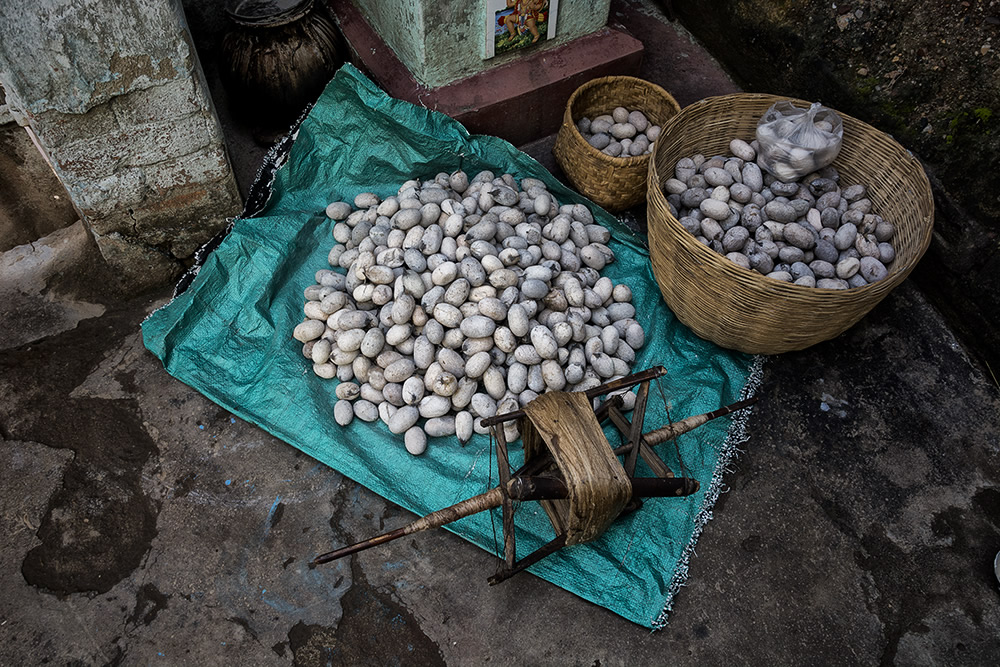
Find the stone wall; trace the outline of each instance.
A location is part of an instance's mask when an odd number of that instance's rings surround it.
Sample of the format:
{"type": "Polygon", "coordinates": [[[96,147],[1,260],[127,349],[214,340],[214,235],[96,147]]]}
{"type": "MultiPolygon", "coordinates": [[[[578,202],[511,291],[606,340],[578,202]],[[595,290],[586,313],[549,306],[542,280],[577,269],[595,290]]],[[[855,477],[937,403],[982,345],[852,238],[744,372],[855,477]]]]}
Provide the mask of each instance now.
{"type": "Polygon", "coordinates": [[[0,88],[0,252],[37,240],[56,230],[73,224],[78,217],[65,190],[43,157],[33,144],[29,134],[15,123],[8,109],[2,88],[0,88]]]}
{"type": "Polygon", "coordinates": [[[492,19],[486,16],[486,1],[472,2],[465,0],[352,0],[364,13],[370,23],[419,82],[428,87],[438,87],[512,61],[526,51],[552,47],[593,32],[604,26],[608,17],[610,0],[558,0],[557,31],[553,40],[517,52],[502,54],[484,61],[487,23],[492,24],[492,19]]]}
{"type": "Polygon", "coordinates": [[[5,25],[5,38],[0,45],[0,77],[13,116],[33,131],[108,262],[118,270],[126,287],[139,290],[171,280],[194,251],[239,211],[240,201],[218,122],[191,41],[179,0],[125,0],[116,4],[92,0],[13,0],[0,4],[0,24],[5,25]]]}
{"type": "Polygon", "coordinates": [[[935,232],[932,247],[912,276],[995,373],[1000,373],[1000,171],[997,166],[1000,149],[1000,0],[973,0],[969,2],[927,2],[919,0],[722,0],[710,4],[689,0],[671,0],[666,7],[718,58],[745,89],[821,101],[887,132],[921,159],[934,186],[936,207],[935,232]]]}

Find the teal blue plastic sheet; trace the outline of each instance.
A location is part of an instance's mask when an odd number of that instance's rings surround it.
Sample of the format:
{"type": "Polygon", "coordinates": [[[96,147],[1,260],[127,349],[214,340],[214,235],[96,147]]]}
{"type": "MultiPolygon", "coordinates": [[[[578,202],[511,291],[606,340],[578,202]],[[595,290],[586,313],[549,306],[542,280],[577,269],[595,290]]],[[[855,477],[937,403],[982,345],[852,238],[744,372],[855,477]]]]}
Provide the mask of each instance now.
{"type": "MultiPolygon", "coordinates": [[[[598,221],[612,230],[616,260],[602,273],[629,286],[647,339],[634,364],[637,370],[663,364],[669,373],[652,392],[646,419],[647,430],[733,402],[748,394],[755,359],[700,340],[676,320],[660,297],[644,242],[607,213],[564,186],[535,161],[498,137],[470,136],[458,122],[438,113],[387,96],[353,67],[342,67],[301,125],[285,164],[277,171],[269,203],[253,218],[237,220],[219,247],[207,257],[190,287],[147,319],[142,328],[146,347],[160,359],[169,373],[222,406],[390,500],[421,515],[482,492],[498,483],[488,436],[476,436],[464,448],[453,438],[432,439],[424,455],[412,457],[381,422],[337,426],[333,417],[336,381],[318,379],[290,332],[302,320],[303,292],[318,269],[327,268],[327,255],[334,243],[325,205],[369,190],[383,197],[394,194],[404,181],[462,169],[473,175],[483,169],[544,180],[561,203],[587,203],[598,221]]],[[[641,510],[619,520],[603,537],[589,544],[565,548],[532,567],[530,572],[645,627],[663,626],[674,595],[686,577],[688,556],[719,491],[721,473],[738,440],[740,425],[721,418],[657,449],[674,471],[685,470],[701,482],[701,491],[685,499],[649,499],[641,510]]],[[[519,558],[555,537],[543,510],[527,502],[516,515],[519,558]]],[[[488,512],[451,524],[449,530],[496,554],[495,532],[488,512]]],[[[342,546],[303,541],[303,555],[342,546]]],[[[610,441],[617,446],[620,438],[609,430],[610,441]]],[[[512,459],[522,458],[516,442],[512,459]]]]}

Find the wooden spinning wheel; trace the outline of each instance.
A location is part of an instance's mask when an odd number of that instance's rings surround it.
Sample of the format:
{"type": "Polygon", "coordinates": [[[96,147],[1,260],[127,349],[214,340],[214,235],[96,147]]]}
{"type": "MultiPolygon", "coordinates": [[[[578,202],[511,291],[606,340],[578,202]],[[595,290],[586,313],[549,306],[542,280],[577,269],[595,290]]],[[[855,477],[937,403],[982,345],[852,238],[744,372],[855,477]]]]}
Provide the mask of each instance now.
{"type": "Polygon", "coordinates": [[[644,497],[678,497],[692,494],[700,488],[697,479],[676,476],[652,448],[711,420],[738,411],[755,402],[755,397],[645,433],[643,428],[650,381],[666,374],[664,367],[656,367],[601,385],[585,392],[546,392],[521,409],[481,420],[481,425],[489,427],[496,444],[500,485],[485,493],[427,515],[397,530],[316,557],[314,564],[325,563],[413,533],[443,525],[478,512],[501,507],[503,516],[504,560],[499,572],[488,579],[490,584],[499,583],[561,548],[597,539],[620,515],[639,508],[644,497]],[[539,500],[548,516],[557,537],[522,559],[517,560],[513,502],[539,500]],[[504,424],[519,419],[526,462],[517,471],[511,472],[504,424]],[[613,450],[600,424],[607,419],[628,439],[625,444],[613,450]],[[622,413],[622,397],[613,393],[629,389],[639,385],[631,421],[622,413]],[[640,455],[656,477],[635,477],[636,462],[640,455]],[[592,401],[607,396],[595,410],[592,401]]]}

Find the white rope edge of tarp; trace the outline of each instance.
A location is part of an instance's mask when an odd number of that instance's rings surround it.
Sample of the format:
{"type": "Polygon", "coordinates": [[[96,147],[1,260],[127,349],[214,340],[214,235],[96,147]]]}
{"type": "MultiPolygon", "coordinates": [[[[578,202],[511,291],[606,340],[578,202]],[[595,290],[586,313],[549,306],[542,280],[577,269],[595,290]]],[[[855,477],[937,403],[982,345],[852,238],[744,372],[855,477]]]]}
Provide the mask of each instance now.
{"type": "MultiPolygon", "coordinates": [[[[740,450],[739,446],[749,440],[748,423],[753,407],[751,406],[734,414],[726,439],[722,445],[712,479],[695,520],[692,536],[677,562],[674,572],[669,584],[664,604],[659,614],[652,623],[652,631],[660,630],[668,625],[668,616],[672,609],[674,598],[688,578],[690,559],[694,555],[696,544],[705,526],[713,517],[713,509],[725,486],[723,479],[740,450]]],[[[740,396],[740,400],[744,400],[756,394],[762,382],[763,376],[763,365],[766,358],[762,355],[756,355],[751,363],[749,375],[740,396]]]]}

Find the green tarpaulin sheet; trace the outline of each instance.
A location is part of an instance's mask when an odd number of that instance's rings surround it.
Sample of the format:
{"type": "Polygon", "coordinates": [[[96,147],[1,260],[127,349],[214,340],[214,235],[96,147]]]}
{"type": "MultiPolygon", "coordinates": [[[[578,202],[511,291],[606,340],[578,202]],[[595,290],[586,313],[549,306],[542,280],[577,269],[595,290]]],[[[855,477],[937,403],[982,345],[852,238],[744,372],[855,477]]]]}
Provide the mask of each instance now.
{"type": "MultiPolygon", "coordinates": [[[[340,70],[300,126],[286,162],[277,171],[270,200],[257,216],[237,220],[219,247],[206,258],[191,286],[143,322],[145,346],[161,360],[169,373],[222,406],[390,500],[421,515],[482,492],[498,483],[488,436],[476,436],[464,448],[453,438],[432,439],[424,455],[412,457],[380,421],[339,427],[332,418],[336,381],[318,379],[290,332],[302,320],[303,291],[325,267],[333,242],[326,204],[370,190],[382,197],[394,194],[404,181],[462,169],[472,175],[483,169],[544,180],[561,203],[587,203],[598,221],[612,230],[615,259],[602,273],[629,286],[647,339],[634,364],[636,370],[662,365],[669,369],[659,391],[654,385],[646,418],[647,430],[734,402],[748,393],[756,361],[750,356],[723,350],[696,337],[671,314],[659,295],[644,242],[614,218],[564,186],[535,161],[498,137],[470,136],[461,124],[439,113],[391,98],[349,65],[340,70]]],[[[721,473],[740,436],[740,422],[721,418],[657,449],[673,471],[684,469],[702,483],[700,492],[684,499],[649,499],[641,510],[621,519],[598,541],[562,549],[532,567],[530,572],[645,627],[663,626],[674,594],[686,578],[688,557],[719,491],[721,473]]],[[[528,502],[516,515],[519,558],[555,537],[543,510],[528,502]]],[[[448,529],[492,553],[498,547],[489,512],[452,523],[448,529]]],[[[302,543],[308,557],[318,545],[302,543]]],[[[343,545],[319,544],[323,551],[343,545]]],[[[618,444],[618,436],[609,431],[611,443],[618,444]]],[[[512,459],[521,457],[516,442],[512,459]]]]}

